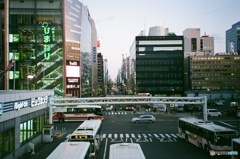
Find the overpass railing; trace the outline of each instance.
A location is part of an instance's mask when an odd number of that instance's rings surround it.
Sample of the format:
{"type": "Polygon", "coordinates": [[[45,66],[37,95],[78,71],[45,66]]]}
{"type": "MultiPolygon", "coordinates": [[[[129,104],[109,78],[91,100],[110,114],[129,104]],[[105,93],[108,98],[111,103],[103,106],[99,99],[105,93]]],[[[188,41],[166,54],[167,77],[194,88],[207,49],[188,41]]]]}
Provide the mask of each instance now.
{"type": "Polygon", "coordinates": [[[52,109],[58,107],[72,107],[82,105],[112,105],[119,104],[117,105],[124,104],[174,104],[196,104],[203,105],[203,118],[206,122],[207,120],[207,98],[206,96],[200,97],[161,97],[141,96],[135,96],[127,97],[129,96],[123,97],[125,96],[121,97],[114,96],[112,97],[107,97],[87,98],[50,98],[50,103],[49,101],[50,106],[49,113],[49,120],[51,124],[52,122],[52,113],[53,113],[52,109]]]}

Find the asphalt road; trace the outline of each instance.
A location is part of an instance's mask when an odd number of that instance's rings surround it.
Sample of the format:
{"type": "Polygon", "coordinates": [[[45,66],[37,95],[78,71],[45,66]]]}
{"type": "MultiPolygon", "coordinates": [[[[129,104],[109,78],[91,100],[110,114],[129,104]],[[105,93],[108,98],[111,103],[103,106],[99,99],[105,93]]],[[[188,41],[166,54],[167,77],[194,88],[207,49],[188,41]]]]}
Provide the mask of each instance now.
{"type": "MultiPolygon", "coordinates": [[[[177,159],[175,158],[182,159],[202,159],[219,158],[230,159],[230,156],[217,156],[211,157],[208,153],[189,143],[182,140],[178,135],[178,118],[182,116],[190,116],[190,113],[176,113],[175,115],[169,114],[165,115],[159,114],[155,114],[157,119],[156,123],[148,124],[137,124],[131,123],[131,118],[138,115],[131,112],[118,111],[117,113],[111,112],[105,113],[102,130],[103,134],[103,140],[100,147],[100,151],[98,153],[97,159],[108,159],[109,151],[109,146],[114,143],[127,142],[139,143],[140,144],[147,159],[177,159]]],[[[59,143],[64,141],[66,136],[75,130],[77,126],[81,125],[81,122],[70,122],[68,123],[54,123],[55,128],[57,132],[52,143],[44,143],[40,145],[36,146],[35,153],[34,157],[29,155],[22,158],[44,159],[57,147],[59,143]]],[[[228,124],[232,126],[236,125],[236,118],[227,117],[213,118],[212,116],[211,120],[228,124]]]]}

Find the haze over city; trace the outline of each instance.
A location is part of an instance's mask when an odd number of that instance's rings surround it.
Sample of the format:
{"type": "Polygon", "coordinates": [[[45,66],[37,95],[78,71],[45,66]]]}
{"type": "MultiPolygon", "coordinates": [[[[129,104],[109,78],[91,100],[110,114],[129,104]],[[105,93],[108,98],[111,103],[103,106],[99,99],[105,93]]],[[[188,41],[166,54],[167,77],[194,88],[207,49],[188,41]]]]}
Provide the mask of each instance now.
{"type": "Polygon", "coordinates": [[[82,1],[84,5],[88,6],[89,11],[96,24],[98,36],[101,40],[101,52],[104,58],[108,60],[108,64],[109,76],[114,80],[117,76],[118,70],[121,66],[122,59],[122,55],[128,56],[130,46],[131,46],[135,37],[139,34],[141,30],[145,30],[147,36],[150,27],[157,26],[161,26],[169,29],[169,32],[173,32],[179,35],[183,35],[183,31],[187,28],[200,28],[201,32],[201,36],[205,34],[214,37],[214,45],[215,53],[220,52],[225,52],[225,34],[226,30],[230,29],[233,24],[239,21],[238,13],[240,4],[240,0],[225,1],[227,0],[214,0],[210,1],[206,0],[199,1],[189,0],[160,0],[162,1],[154,0],[124,0],[120,1],[104,0],[97,2],[93,0],[82,1]]]}

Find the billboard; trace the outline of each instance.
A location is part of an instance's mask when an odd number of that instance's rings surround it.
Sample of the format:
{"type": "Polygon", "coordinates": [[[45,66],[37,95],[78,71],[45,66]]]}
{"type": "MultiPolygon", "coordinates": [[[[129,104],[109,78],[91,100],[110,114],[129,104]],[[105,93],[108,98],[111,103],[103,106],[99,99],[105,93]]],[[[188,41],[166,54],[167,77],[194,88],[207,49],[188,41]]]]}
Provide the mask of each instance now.
{"type": "Polygon", "coordinates": [[[66,77],[80,77],[80,63],[79,61],[75,61],[67,60],[66,67],[66,77]]]}

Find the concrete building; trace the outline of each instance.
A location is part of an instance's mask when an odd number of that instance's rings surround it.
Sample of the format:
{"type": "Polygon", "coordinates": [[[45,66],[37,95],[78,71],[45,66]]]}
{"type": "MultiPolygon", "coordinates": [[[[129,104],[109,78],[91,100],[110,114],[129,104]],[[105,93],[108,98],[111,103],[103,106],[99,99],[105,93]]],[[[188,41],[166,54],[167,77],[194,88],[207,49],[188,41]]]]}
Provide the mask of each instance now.
{"type": "Polygon", "coordinates": [[[226,51],[227,53],[238,54],[239,56],[240,52],[240,21],[232,25],[232,28],[228,29],[226,32],[226,51]]]}
{"type": "Polygon", "coordinates": [[[231,91],[240,90],[240,85],[239,81],[240,75],[240,67],[239,63],[240,57],[239,55],[221,54],[216,54],[218,55],[208,56],[189,56],[186,58],[186,62],[187,66],[185,67],[186,73],[185,71],[185,75],[187,78],[187,90],[201,90],[222,91],[231,91]]]}
{"type": "Polygon", "coordinates": [[[214,53],[214,38],[209,36],[205,34],[202,36],[200,36],[200,28],[188,28],[183,31],[184,41],[184,57],[188,56],[197,55],[213,55],[214,53]]]}
{"type": "MultiPolygon", "coordinates": [[[[0,107],[0,158],[9,159],[18,158],[29,150],[34,148],[34,146],[43,141],[44,137],[43,136],[43,130],[47,123],[48,125],[48,110],[49,98],[54,96],[54,90],[47,90],[39,91],[35,90],[33,91],[0,91],[0,102],[1,100],[0,107]]],[[[51,136],[48,141],[51,142],[51,136]]]]}

